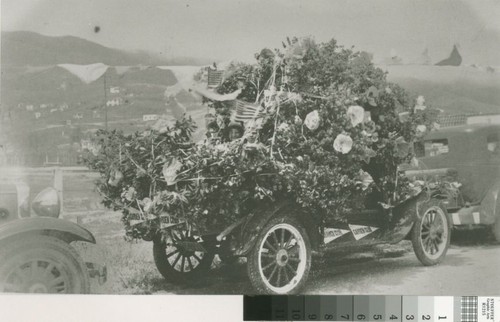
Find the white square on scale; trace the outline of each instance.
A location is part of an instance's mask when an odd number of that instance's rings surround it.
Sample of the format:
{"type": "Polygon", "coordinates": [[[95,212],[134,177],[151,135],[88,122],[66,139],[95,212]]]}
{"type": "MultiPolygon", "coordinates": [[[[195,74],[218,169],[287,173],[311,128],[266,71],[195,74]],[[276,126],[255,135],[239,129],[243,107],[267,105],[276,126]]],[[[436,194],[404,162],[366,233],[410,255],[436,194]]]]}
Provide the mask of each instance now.
{"type": "Polygon", "coordinates": [[[454,322],[454,296],[434,296],[434,316],[433,320],[440,322],[454,322]]]}

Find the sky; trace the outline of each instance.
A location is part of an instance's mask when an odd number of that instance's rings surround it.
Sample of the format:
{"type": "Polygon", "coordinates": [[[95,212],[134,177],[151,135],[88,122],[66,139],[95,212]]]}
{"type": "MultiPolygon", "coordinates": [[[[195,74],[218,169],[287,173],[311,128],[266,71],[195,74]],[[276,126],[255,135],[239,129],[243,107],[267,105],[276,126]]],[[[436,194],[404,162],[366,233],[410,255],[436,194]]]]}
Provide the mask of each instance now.
{"type": "Polygon", "coordinates": [[[28,30],[51,36],[71,35],[87,39],[110,47],[132,50],[145,50],[168,57],[183,56],[212,58],[221,60],[232,59],[250,60],[255,52],[264,47],[278,48],[286,36],[312,36],[320,42],[334,38],[347,47],[354,45],[356,49],[372,52],[380,60],[392,51],[410,60],[417,56],[427,47],[432,58],[445,58],[455,43],[460,44],[476,62],[487,64],[490,56],[480,52],[485,49],[481,42],[493,33],[500,33],[500,0],[465,1],[453,0],[325,0],[305,1],[293,0],[153,0],[1,0],[1,27],[3,31],[28,30]],[[100,27],[99,32],[95,33],[95,25],[100,27]]]}

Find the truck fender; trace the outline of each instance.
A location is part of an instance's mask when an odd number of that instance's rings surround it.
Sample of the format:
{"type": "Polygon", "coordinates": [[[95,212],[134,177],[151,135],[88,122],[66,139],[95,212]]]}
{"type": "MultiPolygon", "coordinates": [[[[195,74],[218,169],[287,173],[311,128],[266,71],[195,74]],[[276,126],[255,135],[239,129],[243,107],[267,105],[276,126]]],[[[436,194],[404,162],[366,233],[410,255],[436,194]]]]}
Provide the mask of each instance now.
{"type": "Polygon", "coordinates": [[[404,201],[392,209],[392,218],[390,224],[390,228],[386,230],[381,239],[389,243],[397,243],[404,239],[409,239],[411,231],[416,220],[424,214],[422,208],[426,206],[426,204],[432,200],[443,200],[431,191],[423,191],[404,201]]]}
{"type": "Polygon", "coordinates": [[[95,244],[97,242],[91,232],[84,228],[72,222],[66,220],[46,217],[30,217],[12,221],[1,225],[0,226],[0,243],[7,239],[28,234],[35,234],[52,236],[62,240],[68,243],[75,241],[83,241],[95,244]]]}
{"type": "Polygon", "coordinates": [[[241,224],[241,234],[239,237],[239,243],[234,253],[237,256],[245,256],[253,247],[261,231],[268,222],[273,218],[278,216],[287,214],[296,215],[295,218],[303,224],[309,235],[313,249],[318,249],[320,242],[320,236],[319,229],[316,229],[317,225],[314,224],[313,219],[308,219],[310,216],[302,216],[298,215],[297,208],[293,203],[286,202],[279,204],[271,210],[248,215],[246,220],[241,224]]]}

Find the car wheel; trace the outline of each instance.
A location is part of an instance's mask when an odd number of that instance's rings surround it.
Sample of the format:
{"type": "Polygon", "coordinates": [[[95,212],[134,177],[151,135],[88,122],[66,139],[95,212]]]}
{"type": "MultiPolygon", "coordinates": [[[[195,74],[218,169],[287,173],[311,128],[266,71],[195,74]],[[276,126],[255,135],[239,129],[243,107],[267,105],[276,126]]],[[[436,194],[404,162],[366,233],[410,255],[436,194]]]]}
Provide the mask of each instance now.
{"type": "Polygon", "coordinates": [[[293,294],[298,292],[304,285],[307,279],[311,265],[311,244],[307,233],[304,227],[293,217],[287,216],[272,219],[262,230],[255,244],[248,257],[247,269],[250,280],[253,286],[259,293],[272,294],[293,294]]]}
{"type": "Polygon", "coordinates": [[[156,238],[153,242],[153,254],[155,263],[157,268],[161,274],[167,281],[175,283],[186,282],[191,279],[199,277],[201,273],[205,272],[210,268],[214,258],[214,254],[210,252],[206,252],[190,250],[180,246],[179,243],[188,242],[193,242],[202,243],[201,237],[190,233],[185,230],[172,230],[170,233],[165,235],[165,238],[156,238]]]}
{"type": "Polygon", "coordinates": [[[449,218],[445,209],[438,200],[432,200],[419,205],[419,215],[411,231],[411,239],[414,251],[417,257],[422,264],[426,266],[436,265],[442,261],[446,254],[450,243],[451,235],[451,226],[449,218]]]}
{"type": "Polygon", "coordinates": [[[53,237],[39,235],[24,239],[14,239],[0,249],[0,292],[39,293],[58,293],[85,294],[90,292],[90,285],[88,273],[85,265],[76,250],[65,242],[53,237]]]}

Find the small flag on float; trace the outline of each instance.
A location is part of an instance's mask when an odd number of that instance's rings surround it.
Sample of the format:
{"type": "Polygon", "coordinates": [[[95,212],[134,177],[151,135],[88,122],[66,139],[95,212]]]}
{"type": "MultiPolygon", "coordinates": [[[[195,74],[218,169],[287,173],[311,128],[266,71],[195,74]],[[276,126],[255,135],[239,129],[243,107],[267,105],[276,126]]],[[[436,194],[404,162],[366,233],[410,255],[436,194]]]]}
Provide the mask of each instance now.
{"type": "Polygon", "coordinates": [[[265,116],[266,114],[259,104],[254,104],[246,102],[240,100],[236,100],[236,107],[235,111],[233,115],[234,121],[239,121],[243,122],[265,116]]]}
{"type": "Polygon", "coordinates": [[[222,70],[212,70],[209,66],[208,71],[208,86],[209,88],[213,88],[219,86],[222,81],[224,71],[222,70]]]}

